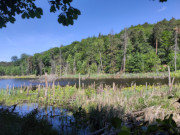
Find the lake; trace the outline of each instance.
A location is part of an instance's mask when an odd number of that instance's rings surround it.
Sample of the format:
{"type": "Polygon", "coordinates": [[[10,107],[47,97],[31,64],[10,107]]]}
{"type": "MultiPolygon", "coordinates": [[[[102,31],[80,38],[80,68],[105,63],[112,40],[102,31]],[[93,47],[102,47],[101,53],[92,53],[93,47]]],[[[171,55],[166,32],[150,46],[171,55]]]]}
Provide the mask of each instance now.
{"type": "MultiPolygon", "coordinates": [[[[117,79],[113,79],[107,78],[109,79],[89,79],[81,80],[81,84],[84,84],[85,87],[94,83],[95,82],[97,87],[100,84],[104,84],[112,86],[113,82],[115,82],[118,87],[123,86],[127,87],[132,85],[130,84],[134,83],[132,84],[136,83],[136,85],[146,85],[146,81],[148,85],[159,84],[168,84],[168,78],[159,79],[155,78],[133,78],[117,79]]],[[[16,87],[26,86],[33,85],[39,85],[37,84],[46,85],[43,83],[38,82],[38,80],[34,79],[0,79],[0,89],[4,89],[8,86],[7,85],[12,88],[13,86],[16,87]]],[[[64,86],[68,85],[68,84],[72,86],[76,84],[78,88],[79,81],[78,83],[78,79],[60,79],[55,82],[56,85],[60,84],[58,85],[64,86]]],[[[179,83],[180,82],[180,78],[178,78],[174,81],[177,83],[179,83]]],[[[50,85],[53,83],[49,83],[50,85]]]]}

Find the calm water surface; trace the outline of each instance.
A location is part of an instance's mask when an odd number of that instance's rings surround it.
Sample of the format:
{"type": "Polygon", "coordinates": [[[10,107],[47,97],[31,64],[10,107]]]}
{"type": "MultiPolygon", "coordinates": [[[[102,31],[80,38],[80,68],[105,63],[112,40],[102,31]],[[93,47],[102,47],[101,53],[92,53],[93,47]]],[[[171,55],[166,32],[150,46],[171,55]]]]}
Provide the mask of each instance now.
{"type": "MultiPolygon", "coordinates": [[[[96,87],[97,86],[100,84],[104,84],[113,86],[112,85],[114,81],[118,87],[123,86],[128,87],[126,86],[131,86],[132,83],[136,83],[136,85],[145,85],[147,81],[148,85],[159,84],[168,84],[168,79],[166,78],[162,79],[146,78],[132,78],[130,79],[91,79],[81,80],[81,83],[83,83],[85,87],[92,84],[96,83],[96,87]]],[[[13,86],[16,87],[26,86],[33,85],[39,85],[37,84],[45,85],[44,83],[40,83],[36,80],[28,79],[0,79],[0,89],[4,89],[8,86],[7,85],[12,88],[13,86]]],[[[60,79],[55,82],[56,85],[59,84],[62,86],[68,85],[74,85],[76,84],[78,88],[78,79],[60,79]]],[[[180,78],[178,78],[174,81],[177,83],[179,83],[180,82],[180,78]]],[[[53,83],[49,83],[50,85],[53,83]]]]}

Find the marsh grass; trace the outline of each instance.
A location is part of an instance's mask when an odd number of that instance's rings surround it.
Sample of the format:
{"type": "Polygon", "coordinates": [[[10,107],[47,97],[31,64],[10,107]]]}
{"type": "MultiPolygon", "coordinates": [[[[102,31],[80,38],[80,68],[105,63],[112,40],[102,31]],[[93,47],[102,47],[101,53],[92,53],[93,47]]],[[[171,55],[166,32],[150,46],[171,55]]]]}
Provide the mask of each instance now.
{"type": "MultiPolygon", "coordinates": [[[[6,105],[11,105],[25,103],[37,103],[41,105],[50,105],[56,107],[60,106],[69,109],[73,110],[77,110],[77,108],[81,107],[88,113],[94,109],[98,107],[99,108],[109,107],[109,109],[113,109],[120,112],[119,117],[125,114],[130,114],[135,111],[142,110],[148,108],[154,108],[150,111],[156,112],[156,116],[155,114],[154,117],[158,118],[167,114],[173,113],[178,114],[179,105],[175,107],[173,103],[180,97],[180,91],[177,91],[180,89],[180,85],[175,84],[173,88],[171,95],[168,93],[169,87],[166,85],[160,85],[152,86],[150,85],[146,86],[144,85],[127,87],[125,88],[115,88],[115,89],[108,87],[101,89],[100,91],[90,87],[86,89],[82,89],[80,90],[75,87],[71,86],[62,87],[60,86],[48,87],[47,97],[45,97],[45,88],[41,87],[40,90],[28,90],[30,91],[24,90],[21,94],[20,89],[13,91],[9,89],[7,94],[7,90],[1,90],[0,95],[0,103],[6,105]],[[169,99],[169,96],[174,97],[169,99]],[[38,96],[38,92],[40,92],[39,94],[38,96]]],[[[153,113],[146,112],[150,115],[153,113]]],[[[176,116],[178,115],[173,115],[176,116]]]]}
{"type": "Polygon", "coordinates": [[[31,79],[40,78],[38,76],[34,75],[27,75],[21,76],[15,75],[17,76],[0,76],[0,79],[31,79]]]}
{"type": "MultiPolygon", "coordinates": [[[[109,74],[101,73],[103,74],[98,73],[94,74],[89,74],[81,75],[81,78],[84,79],[88,78],[95,79],[112,78],[167,78],[168,76],[168,72],[148,72],[144,73],[121,73],[113,74],[109,74]]],[[[41,78],[40,76],[32,75],[28,75],[24,76],[0,76],[0,79],[11,79],[9,78],[14,79],[36,79],[41,78]]],[[[66,74],[68,75],[63,75],[60,77],[58,78],[79,78],[79,74],[66,74]]],[[[173,77],[180,78],[180,70],[175,71],[177,72],[171,72],[171,77],[173,77]]]]}
{"type": "MultiPolygon", "coordinates": [[[[145,73],[128,73],[112,74],[95,74],[85,75],[81,75],[81,78],[84,79],[88,78],[95,79],[111,78],[167,78],[168,76],[168,72],[149,72],[145,73]]],[[[68,75],[64,75],[59,78],[79,78],[79,74],[66,74],[68,75]]],[[[180,78],[180,72],[179,70],[175,72],[172,72],[171,77],[173,77],[180,78]]]]}

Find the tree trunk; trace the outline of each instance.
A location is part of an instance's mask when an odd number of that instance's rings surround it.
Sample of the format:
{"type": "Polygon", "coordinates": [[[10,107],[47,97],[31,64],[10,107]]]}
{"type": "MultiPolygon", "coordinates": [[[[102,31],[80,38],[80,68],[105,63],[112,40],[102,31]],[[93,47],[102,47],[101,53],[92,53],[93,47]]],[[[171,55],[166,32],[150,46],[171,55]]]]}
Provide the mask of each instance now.
{"type": "Polygon", "coordinates": [[[76,64],[75,59],[74,57],[73,67],[74,65],[73,69],[73,73],[76,74],[76,64]]]}
{"type": "Polygon", "coordinates": [[[125,28],[124,41],[124,49],[123,58],[123,62],[121,67],[121,71],[125,72],[126,62],[126,58],[127,44],[127,37],[128,39],[127,34],[127,29],[125,28]]]}
{"type": "Polygon", "coordinates": [[[48,94],[47,96],[48,92],[48,82],[47,73],[45,73],[45,97],[47,102],[48,96],[48,94]]]}
{"type": "Polygon", "coordinates": [[[174,60],[175,58],[175,64],[174,62],[175,66],[175,73],[176,71],[176,65],[177,53],[176,55],[177,51],[177,47],[178,49],[177,42],[178,29],[176,25],[175,39],[175,55],[174,60]]]}
{"type": "Polygon", "coordinates": [[[55,62],[52,58],[51,60],[51,74],[55,74],[56,69],[55,66],[56,68],[55,62]]]}
{"type": "Polygon", "coordinates": [[[168,76],[169,84],[169,88],[171,85],[171,80],[170,71],[170,67],[168,65],[168,76]]]}
{"type": "Polygon", "coordinates": [[[81,89],[81,85],[80,78],[80,72],[79,74],[79,91],[81,89]]]}
{"type": "Polygon", "coordinates": [[[38,60],[39,64],[38,63],[40,75],[42,75],[43,64],[41,59],[38,60]]]}
{"type": "Polygon", "coordinates": [[[62,59],[61,48],[60,51],[60,77],[62,76],[61,72],[62,73],[61,69],[62,67],[62,59]]]}
{"type": "Polygon", "coordinates": [[[102,59],[101,52],[99,50],[100,60],[100,68],[101,74],[103,70],[102,59]]]}
{"type": "Polygon", "coordinates": [[[158,48],[158,40],[156,38],[156,54],[157,56],[158,48]]]}

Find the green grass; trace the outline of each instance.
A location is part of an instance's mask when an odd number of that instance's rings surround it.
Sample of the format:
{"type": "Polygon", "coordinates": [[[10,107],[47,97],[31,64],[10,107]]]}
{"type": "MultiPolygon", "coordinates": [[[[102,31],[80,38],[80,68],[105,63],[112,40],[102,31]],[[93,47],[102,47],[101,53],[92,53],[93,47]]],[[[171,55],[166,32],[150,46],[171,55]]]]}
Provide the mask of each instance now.
{"type": "MultiPolygon", "coordinates": [[[[81,75],[81,78],[87,79],[86,78],[96,79],[111,78],[167,78],[168,76],[168,72],[149,72],[147,73],[130,73],[114,74],[95,74],[85,75],[81,75]]],[[[79,78],[79,74],[66,74],[68,75],[64,75],[60,78],[79,78]]],[[[171,77],[173,77],[180,78],[180,70],[179,70],[177,71],[175,72],[177,73],[173,72],[171,73],[171,77]]]]}
{"type": "Polygon", "coordinates": [[[15,75],[17,76],[0,76],[0,79],[29,79],[40,78],[38,76],[34,75],[27,75],[21,76],[15,75]]]}
{"type": "Polygon", "coordinates": [[[49,88],[48,87],[47,99],[45,96],[45,88],[41,88],[39,98],[38,95],[38,90],[33,90],[35,91],[30,90],[29,92],[29,96],[27,90],[20,93],[20,89],[14,90],[16,91],[9,90],[10,92],[8,95],[6,90],[1,90],[0,95],[0,102],[5,104],[6,105],[20,104],[25,102],[29,103],[33,103],[46,104],[56,106],[64,105],[70,101],[76,89],[75,87],[70,86],[64,87],[56,86],[55,91],[54,98],[53,95],[53,90],[49,88]]]}
{"type": "MultiPolygon", "coordinates": [[[[168,77],[168,73],[167,71],[165,72],[155,72],[139,73],[130,73],[114,74],[91,74],[81,75],[81,78],[84,79],[88,78],[95,79],[112,78],[166,78],[168,77]]],[[[4,79],[15,78],[20,79],[39,78],[39,76],[32,75],[28,75],[26,76],[0,76],[0,79],[4,79]]],[[[63,75],[59,78],[79,78],[79,74],[68,74],[67,75],[63,75]]],[[[173,77],[180,78],[180,70],[179,70],[175,72],[171,72],[171,77],[173,77]]]]}

